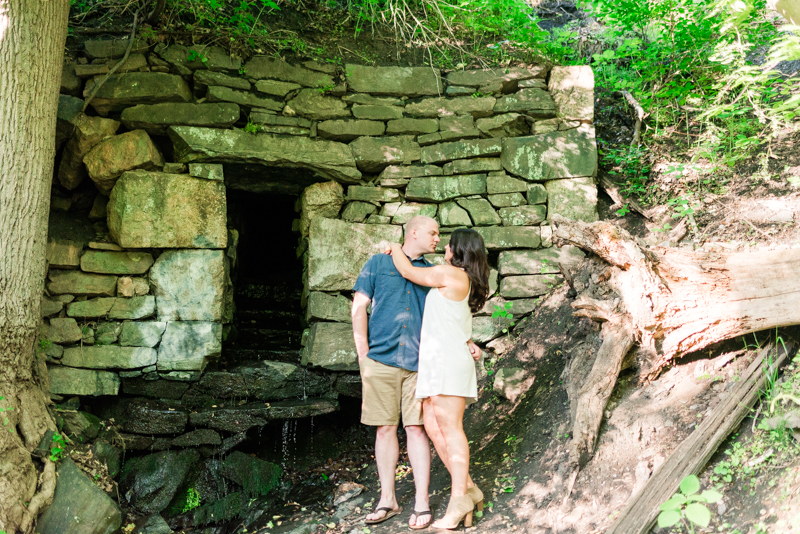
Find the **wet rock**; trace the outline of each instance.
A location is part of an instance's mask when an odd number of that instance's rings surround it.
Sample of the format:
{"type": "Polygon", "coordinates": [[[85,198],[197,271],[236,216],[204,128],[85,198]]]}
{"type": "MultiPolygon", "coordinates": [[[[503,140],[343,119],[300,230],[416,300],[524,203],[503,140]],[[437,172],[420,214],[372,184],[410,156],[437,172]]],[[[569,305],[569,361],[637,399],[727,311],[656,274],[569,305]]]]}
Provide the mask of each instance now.
{"type": "Polygon", "coordinates": [[[99,418],[91,414],[75,410],[55,410],[54,414],[58,424],[59,429],[62,429],[65,434],[75,438],[80,442],[86,442],[95,439],[98,435],[101,429],[101,423],[99,418]]]}
{"type": "Polygon", "coordinates": [[[529,226],[538,225],[546,219],[546,207],[543,205],[522,205],[514,207],[504,207],[499,210],[499,214],[504,226],[529,226]]]}
{"type": "Polygon", "coordinates": [[[405,105],[405,114],[411,117],[446,117],[456,115],[470,115],[475,118],[488,117],[492,116],[495,108],[496,99],[492,97],[457,97],[451,98],[440,97],[436,98],[427,98],[415,103],[405,105]]]}
{"type": "Polygon", "coordinates": [[[422,148],[421,153],[421,159],[423,163],[442,163],[458,159],[462,159],[486,156],[500,156],[503,146],[500,139],[480,139],[478,140],[469,140],[447,143],[443,143],[422,148]]]}
{"type": "MultiPolygon", "coordinates": [[[[187,103],[192,101],[192,95],[187,83],[179,76],[170,74],[154,72],[133,72],[122,74],[114,74],[109,76],[97,92],[91,102],[91,106],[102,116],[106,116],[110,111],[121,111],[128,107],[140,104],[153,104],[167,102],[187,103]]],[[[85,97],[93,90],[95,82],[89,81],[84,90],[85,97]]]]}
{"type": "Polygon", "coordinates": [[[452,175],[478,173],[493,172],[502,170],[502,164],[500,158],[476,158],[472,159],[467,159],[451,161],[443,166],[443,175],[452,175]]]}
{"type": "Polygon", "coordinates": [[[134,171],[124,173],[119,179],[111,195],[108,207],[108,225],[111,235],[117,243],[126,248],[224,248],[227,242],[225,186],[219,182],[193,178],[186,175],[134,171]]]}
{"type": "Polygon", "coordinates": [[[512,137],[516,137],[530,134],[531,130],[525,117],[517,113],[500,114],[490,118],[481,119],[477,120],[476,126],[480,131],[493,138],[512,137]]]}
{"type": "Polygon", "coordinates": [[[222,472],[225,477],[244,488],[246,494],[254,496],[267,494],[278,486],[282,473],[280,467],[276,465],[243,453],[239,451],[234,451],[228,455],[222,463],[222,472]]]}
{"type": "Polygon", "coordinates": [[[157,357],[156,352],[153,348],[131,347],[124,347],[110,345],[90,346],[66,348],[61,359],[61,364],[72,367],[95,369],[107,369],[111,368],[130,369],[145,367],[156,363],[157,357]]]}
{"type": "Polygon", "coordinates": [[[155,347],[160,341],[166,327],[166,322],[150,321],[125,321],[121,326],[121,331],[119,337],[119,344],[124,347],[126,346],[135,347],[155,347]]]}
{"type": "Polygon", "coordinates": [[[585,254],[577,247],[566,245],[560,248],[553,248],[538,250],[503,251],[498,256],[498,270],[501,276],[537,274],[560,274],[559,263],[568,269],[578,264],[585,258],[585,254]]]}
{"type": "Polygon", "coordinates": [[[501,279],[499,291],[501,296],[505,298],[519,298],[534,297],[548,293],[550,290],[563,281],[563,277],[551,275],[538,275],[509,276],[501,279]]]}
{"type": "Polygon", "coordinates": [[[496,225],[501,223],[501,219],[487,200],[482,198],[472,199],[465,199],[461,198],[457,200],[458,205],[467,211],[475,226],[483,226],[496,225]]]}
{"type": "Polygon", "coordinates": [[[467,212],[456,203],[451,201],[440,204],[438,212],[438,221],[441,227],[465,226],[467,227],[472,226],[472,222],[467,212]]]}
{"type": "Polygon", "coordinates": [[[333,387],[333,391],[341,395],[357,398],[362,398],[362,387],[360,375],[341,373],[335,379],[333,387]]]}
{"type": "Polygon", "coordinates": [[[504,168],[510,173],[532,181],[541,181],[574,177],[595,176],[597,169],[597,153],[594,127],[587,125],[583,125],[578,128],[566,131],[562,131],[528,137],[506,138],[502,140],[503,151],[502,158],[504,168]]]}
{"type": "Polygon", "coordinates": [[[100,142],[87,153],[83,160],[86,166],[89,176],[94,182],[99,191],[105,195],[109,195],[119,176],[126,171],[139,169],[144,170],[155,170],[164,167],[164,159],[160,152],[144,130],[136,130],[108,138],[100,142]]]}
{"type": "Polygon", "coordinates": [[[348,142],[362,136],[379,136],[383,135],[386,127],[383,122],[371,120],[326,120],[318,124],[317,129],[318,135],[323,138],[337,141],[348,142]]]}
{"type": "Polygon", "coordinates": [[[80,266],[80,259],[83,247],[83,243],[76,241],[67,240],[55,238],[49,238],[47,246],[46,258],[50,267],[70,269],[76,268],[80,266]]]}
{"type": "Polygon", "coordinates": [[[309,290],[326,291],[351,290],[362,267],[373,254],[381,253],[388,242],[399,242],[402,234],[402,229],[395,226],[374,225],[350,223],[338,220],[318,218],[311,222],[309,237],[308,284],[309,290]],[[348,250],[348,254],[342,255],[341,250],[348,250]]]}
{"type": "Polygon", "coordinates": [[[315,320],[320,320],[333,321],[347,323],[351,322],[351,313],[352,301],[343,295],[331,295],[321,292],[311,291],[308,297],[306,312],[306,319],[309,323],[315,320]]]}
{"type": "Polygon", "coordinates": [[[200,322],[169,322],[163,335],[158,350],[158,371],[202,371],[210,358],[218,357],[221,353],[222,325],[218,323],[200,322]]]}
{"type": "Polygon", "coordinates": [[[81,269],[86,272],[105,274],[140,274],[144,273],[149,269],[153,262],[153,258],[151,254],[142,252],[117,252],[88,250],[81,257],[81,269]]]}
{"type": "Polygon", "coordinates": [[[198,447],[202,445],[212,445],[216,446],[221,444],[222,442],[220,435],[216,431],[209,429],[199,429],[177,437],[171,441],[171,446],[176,447],[198,447]]]}
{"type": "Polygon", "coordinates": [[[567,120],[579,120],[592,122],[594,118],[594,76],[591,66],[573,66],[553,67],[550,74],[548,89],[555,103],[558,117],[567,120]]]}
{"type": "Polygon", "coordinates": [[[119,378],[116,373],[66,367],[59,365],[48,365],[48,371],[50,386],[50,393],[62,395],[89,395],[93,396],[108,395],[117,395],[119,390],[119,378]]]}
{"type": "Polygon", "coordinates": [[[245,70],[248,78],[259,79],[272,79],[295,83],[305,87],[318,88],[332,86],[334,85],[333,78],[327,74],[291,65],[283,61],[270,58],[266,56],[255,56],[245,64],[245,70]]]}
{"type": "Polygon", "coordinates": [[[314,184],[305,189],[301,197],[301,207],[300,230],[303,237],[308,235],[310,222],[319,217],[333,219],[337,217],[345,200],[343,187],[338,183],[334,181],[314,184]]]}
{"type": "Polygon", "coordinates": [[[94,456],[101,464],[105,464],[108,470],[108,475],[115,479],[119,473],[121,465],[122,451],[120,448],[113,445],[107,441],[101,439],[95,442],[92,446],[91,450],[94,456]]]}
{"type": "Polygon", "coordinates": [[[359,370],[357,354],[355,350],[355,345],[352,335],[352,325],[344,323],[315,323],[311,328],[308,341],[301,361],[302,365],[312,365],[335,371],[354,371],[359,370]]]}
{"type": "Polygon", "coordinates": [[[43,534],[110,534],[118,529],[122,523],[122,514],[111,498],[90,480],[70,458],[64,458],[57,469],[58,477],[53,502],[37,521],[36,532],[43,534]]]}
{"type": "Polygon", "coordinates": [[[492,250],[499,250],[521,248],[538,248],[541,244],[541,236],[539,227],[485,227],[475,229],[480,233],[484,239],[487,249],[492,250]]]}
{"type": "Polygon", "coordinates": [[[548,194],[547,209],[549,217],[557,214],[572,220],[579,220],[587,222],[593,222],[598,220],[597,201],[598,190],[594,178],[586,177],[548,181],[545,185],[548,194]]]}
{"type": "Polygon", "coordinates": [[[167,508],[188,474],[199,460],[200,455],[196,450],[188,449],[179,452],[173,451],[160,452],[128,460],[123,467],[121,479],[121,492],[134,509],[142,513],[148,514],[157,513],[167,508]]]}
{"type": "Polygon", "coordinates": [[[54,343],[72,343],[80,341],[82,337],[82,332],[75,319],[69,318],[58,318],[54,317],[44,323],[41,329],[41,338],[54,343]]]}
{"type": "Polygon", "coordinates": [[[333,179],[343,183],[356,183],[361,177],[352,154],[347,145],[326,140],[301,137],[276,137],[265,135],[253,135],[240,130],[223,130],[178,126],[169,128],[168,133],[174,145],[176,157],[181,162],[200,162],[204,161],[240,163],[258,163],[268,166],[308,169],[324,179],[333,179]]]}
{"type": "Polygon", "coordinates": [[[345,70],[349,86],[352,91],[377,95],[417,97],[428,95],[440,95],[443,91],[443,86],[439,70],[426,67],[372,67],[353,64],[347,64],[345,70]]]}
{"type": "Polygon", "coordinates": [[[391,137],[360,137],[349,144],[354,159],[359,169],[365,172],[379,172],[389,165],[401,163],[408,165],[420,159],[420,147],[414,140],[413,136],[395,136],[391,137]]]}
{"type": "Polygon", "coordinates": [[[245,404],[228,408],[215,408],[190,414],[190,425],[197,427],[206,427],[228,432],[239,433],[256,426],[263,426],[273,420],[304,418],[329,413],[338,410],[339,406],[337,402],[329,399],[310,399],[304,400],[281,401],[265,403],[261,402],[245,404]]]}
{"type": "Polygon", "coordinates": [[[154,135],[164,135],[169,126],[176,125],[216,128],[229,128],[240,118],[240,107],[235,103],[219,102],[221,103],[165,103],[149,105],[138,105],[124,109],[121,116],[121,120],[129,130],[140,129],[154,135]]]}
{"type": "Polygon", "coordinates": [[[179,434],[184,433],[188,419],[187,412],[159,400],[151,399],[133,398],[135,399],[118,399],[113,403],[104,408],[107,411],[102,414],[114,418],[124,432],[146,435],[162,435],[179,434]]]}
{"type": "Polygon", "coordinates": [[[486,174],[475,174],[473,175],[420,177],[411,179],[406,190],[406,199],[432,202],[441,202],[463,196],[486,194],[486,174]]]}
{"type": "Polygon", "coordinates": [[[122,391],[128,395],[143,396],[158,399],[180,400],[190,386],[190,383],[164,380],[149,380],[141,378],[131,378],[122,380],[122,391]]]}
{"type": "Polygon", "coordinates": [[[133,533],[134,534],[173,534],[172,530],[163,518],[159,514],[154,514],[139,523],[133,533]]]}

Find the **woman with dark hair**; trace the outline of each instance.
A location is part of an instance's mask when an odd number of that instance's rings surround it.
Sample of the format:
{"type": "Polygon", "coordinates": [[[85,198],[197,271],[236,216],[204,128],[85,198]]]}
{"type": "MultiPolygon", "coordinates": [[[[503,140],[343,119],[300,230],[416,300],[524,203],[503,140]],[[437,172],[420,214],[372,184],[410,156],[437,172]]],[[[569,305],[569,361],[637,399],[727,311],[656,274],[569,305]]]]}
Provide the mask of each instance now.
{"type": "Polygon", "coordinates": [[[426,298],[421,331],[416,397],[423,399],[423,416],[425,428],[443,462],[451,474],[452,492],[446,515],[432,524],[434,528],[455,529],[463,519],[465,527],[471,526],[473,509],[477,504],[479,512],[483,507],[483,495],[469,476],[469,446],[463,428],[463,415],[465,406],[477,401],[477,385],[475,363],[468,347],[472,332],[472,313],[482,308],[489,295],[489,267],[483,238],[475,230],[459,229],[453,232],[449,243],[445,248],[445,265],[427,268],[413,267],[398,243],[391,245],[391,253],[395,266],[403,277],[419,285],[431,287],[426,298]]]}

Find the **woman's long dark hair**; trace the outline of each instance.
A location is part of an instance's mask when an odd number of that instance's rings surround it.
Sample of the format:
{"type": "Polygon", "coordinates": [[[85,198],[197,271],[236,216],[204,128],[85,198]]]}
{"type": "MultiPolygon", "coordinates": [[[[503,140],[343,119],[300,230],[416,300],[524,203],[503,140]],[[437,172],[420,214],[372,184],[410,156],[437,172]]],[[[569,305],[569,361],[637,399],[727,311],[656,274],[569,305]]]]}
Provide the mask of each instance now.
{"type": "Polygon", "coordinates": [[[477,231],[469,229],[457,229],[451,235],[449,244],[452,254],[451,265],[465,269],[471,284],[471,288],[468,303],[473,314],[482,308],[489,296],[489,268],[487,254],[483,238],[477,231]]]}

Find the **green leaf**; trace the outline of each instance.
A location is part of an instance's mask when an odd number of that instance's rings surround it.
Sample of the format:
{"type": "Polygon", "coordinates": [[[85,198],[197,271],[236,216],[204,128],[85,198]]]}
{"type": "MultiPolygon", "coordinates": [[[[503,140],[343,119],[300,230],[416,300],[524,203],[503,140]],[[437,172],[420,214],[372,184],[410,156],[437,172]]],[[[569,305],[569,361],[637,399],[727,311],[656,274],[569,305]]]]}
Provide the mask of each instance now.
{"type": "Polygon", "coordinates": [[[722,499],[723,495],[715,490],[705,490],[700,496],[705,499],[706,502],[710,503],[714,503],[718,502],[722,499]]]}
{"type": "Polygon", "coordinates": [[[689,475],[683,479],[680,485],[680,489],[683,494],[688,496],[698,492],[700,488],[700,481],[696,475],[689,475]]]}
{"type": "Polygon", "coordinates": [[[658,527],[663,528],[670,527],[678,523],[681,517],[680,511],[670,510],[660,512],[658,519],[658,527]]]}
{"type": "Polygon", "coordinates": [[[687,506],[685,510],[685,514],[688,519],[694,523],[704,528],[708,526],[711,517],[710,512],[705,505],[697,503],[692,503],[687,506]]]}
{"type": "Polygon", "coordinates": [[[680,510],[681,506],[687,502],[685,497],[680,494],[676,494],[671,498],[660,506],[660,511],[676,510],[680,510]]]}

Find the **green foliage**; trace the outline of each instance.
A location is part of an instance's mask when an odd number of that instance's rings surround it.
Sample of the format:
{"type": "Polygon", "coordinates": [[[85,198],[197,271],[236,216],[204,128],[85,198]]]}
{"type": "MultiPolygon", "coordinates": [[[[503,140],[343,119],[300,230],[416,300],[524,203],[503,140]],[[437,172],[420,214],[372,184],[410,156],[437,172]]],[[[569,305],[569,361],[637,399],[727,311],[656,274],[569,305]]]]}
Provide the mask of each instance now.
{"type": "Polygon", "coordinates": [[[244,131],[251,134],[257,134],[261,129],[259,125],[252,122],[248,121],[244,128],[244,131]]]}
{"type": "Polygon", "coordinates": [[[187,493],[184,506],[181,513],[185,513],[199,507],[201,503],[201,497],[199,491],[194,487],[190,487],[187,489],[187,493]]]}
{"type": "Polygon", "coordinates": [[[494,310],[490,318],[502,318],[506,320],[507,324],[502,330],[503,333],[508,333],[511,327],[515,326],[514,317],[512,312],[513,302],[508,301],[503,305],[505,306],[494,305],[494,310]]]}
{"type": "Polygon", "coordinates": [[[56,463],[62,459],[66,442],[65,438],[59,433],[55,433],[53,436],[51,445],[49,458],[51,461],[56,463]]]}
{"type": "Polygon", "coordinates": [[[698,494],[701,486],[698,477],[690,474],[681,481],[679,491],[668,500],[660,506],[660,513],[658,517],[658,528],[674,527],[681,519],[687,520],[690,532],[694,533],[694,524],[703,528],[708,526],[711,518],[711,514],[705,503],[717,503],[723,496],[715,490],[707,490],[698,494]]]}

